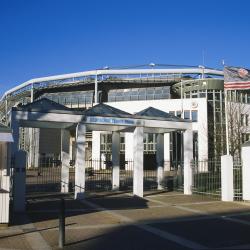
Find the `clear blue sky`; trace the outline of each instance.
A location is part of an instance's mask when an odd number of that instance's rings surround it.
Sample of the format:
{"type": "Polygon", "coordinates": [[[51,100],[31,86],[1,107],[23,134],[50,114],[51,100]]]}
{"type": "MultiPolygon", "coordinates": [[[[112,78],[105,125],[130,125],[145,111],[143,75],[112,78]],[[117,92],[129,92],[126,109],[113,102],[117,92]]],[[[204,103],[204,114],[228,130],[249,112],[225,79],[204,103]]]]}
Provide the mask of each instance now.
{"type": "Polygon", "coordinates": [[[57,74],[76,72],[91,69],[100,68],[107,65],[111,67],[115,66],[145,64],[152,62],[156,63],[202,65],[202,51],[205,50],[205,65],[212,67],[221,67],[221,58],[225,59],[226,64],[250,67],[250,1],[194,0],[175,0],[170,1],[164,0],[125,0],[121,1],[117,0],[32,0],[0,0],[0,94],[9,88],[32,78],[57,74]]]}

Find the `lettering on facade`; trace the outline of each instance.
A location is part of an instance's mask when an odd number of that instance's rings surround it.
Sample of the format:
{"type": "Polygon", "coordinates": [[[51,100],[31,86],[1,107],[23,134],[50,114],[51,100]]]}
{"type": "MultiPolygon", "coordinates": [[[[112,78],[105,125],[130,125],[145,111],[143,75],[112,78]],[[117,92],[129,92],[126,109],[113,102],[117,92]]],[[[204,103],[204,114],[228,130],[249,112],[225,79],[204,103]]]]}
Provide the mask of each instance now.
{"type": "Polygon", "coordinates": [[[125,119],[106,118],[104,117],[87,117],[87,121],[85,122],[90,123],[100,123],[120,125],[135,125],[135,122],[133,120],[125,119]]]}

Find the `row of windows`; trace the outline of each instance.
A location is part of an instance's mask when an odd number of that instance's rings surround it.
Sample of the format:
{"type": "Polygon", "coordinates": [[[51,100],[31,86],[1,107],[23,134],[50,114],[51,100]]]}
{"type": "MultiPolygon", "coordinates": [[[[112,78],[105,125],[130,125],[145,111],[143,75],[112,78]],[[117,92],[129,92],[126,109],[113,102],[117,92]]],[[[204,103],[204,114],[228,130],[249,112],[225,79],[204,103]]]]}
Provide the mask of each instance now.
{"type": "MultiPolygon", "coordinates": [[[[100,137],[100,149],[102,153],[107,152],[111,152],[112,148],[112,134],[107,133],[105,134],[101,134],[100,137]]],[[[156,151],[156,134],[149,133],[151,134],[144,134],[144,140],[143,138],[144,146],[144,151],[156,151]]],[[[124,135],[121,134],[120,141],[120,151],[125,151],[125,139],[124,135]]]]}
{"type": "Polygon", "coordinates": [[[182,118],[188,120],[192,120],[193,122],[197,122],[198,120],[198,111],[196,110],[184,110],[183,112],[181,111],[169,111],[169,113],[174,115],[180,118],[182,118]]]}
{"type": "Polygon", "coordinates": [[[73,92],[66,93],[68,92],[60,93],[49,93],[42,96],[58,103],[65,105],[70,105],[85,104],[89,104],[93,102],[93,98],[94,92],[92,91],[88,91],[84,92],[73,92]]]}
{"type": "Polygon", "coordinates": [[[169,99],[171,98],[170,91],[170,87],[168,86],[163,86],[165,87],[138,88],[124,89],[118,90],[120,89],[114,90],[110,90],[108,93],[108,101],[111,102],[125,101],[136,100],[146,100],[165,99],[169,99]]]}
{"type": "Polygon", "coordinates": [[[184,98],[207,98],[209,100],[218,100],[222,99],[223,95],[222,91],[210,90],[192,90],[194,91],[185,92],[184,94],[184,98]]]}

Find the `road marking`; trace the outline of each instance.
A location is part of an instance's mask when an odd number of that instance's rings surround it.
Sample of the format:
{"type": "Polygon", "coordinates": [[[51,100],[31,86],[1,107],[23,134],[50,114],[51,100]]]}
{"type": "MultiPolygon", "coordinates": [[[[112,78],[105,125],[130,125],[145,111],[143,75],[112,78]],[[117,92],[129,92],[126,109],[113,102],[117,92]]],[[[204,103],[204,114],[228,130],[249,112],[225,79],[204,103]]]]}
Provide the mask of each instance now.
{"type": "Polygon", "coordinates": [[[195,209],[190,208],[182,206],[181,204],[175,205],[171,205],[167,203],[162,201],[158,201],[151,198],[144,198],[150,201],[159,203],[159,204],[167,206],[171,206],[181,210],[192,212],[200,215],[204,215],[208,217],[208,219],[218,218],[221,219],[228,221],[229,221],[246,225],[250,226],[250,222],[245,221],[240,219],[232,218],[231,217],[242,215],[246,215],[250,214],[250,212],[237,213],[229,214],[225,216],[222,216],[214,215],[210,213],[202,211],[195,209]]]}
{"type": "Polygon", "coordinates": [[[155,228],[151,226],[144,224],[139,224],[130,218],[120,214],[118,212],[112,211],[109,210],[94,203],[84,200],[80,201],[86,205],[90,206],[94,208],[99,208],[103,211],[109,214],[117,217],[122,221],[130,224],[153,234],[165,239],[176,243],[179,245],[190,248],[195,249],[207,249],[206,247],[197,243],[178,236],[155,228]]]}

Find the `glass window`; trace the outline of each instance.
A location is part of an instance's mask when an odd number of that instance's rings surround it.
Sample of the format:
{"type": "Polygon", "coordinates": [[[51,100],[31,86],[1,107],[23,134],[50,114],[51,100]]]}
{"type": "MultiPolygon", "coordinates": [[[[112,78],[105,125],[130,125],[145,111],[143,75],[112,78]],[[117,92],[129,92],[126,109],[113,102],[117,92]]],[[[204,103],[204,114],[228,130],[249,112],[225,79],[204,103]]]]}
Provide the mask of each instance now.
{"type": "Polygon", "coordinates": [[[200,98],[206,97],[206,93],[202,92],[200,94],[199,92],[199,97],[202,97],[200,98]]]}
{"type": "Polygon", "coordinates": [[[194,110],[192,112],[192,120],[193,122],[197,122],[198,120],[198,111],[194,110]]]}
{"type": "Polygon", "coordinates": [[[190,111],[188,110],[189,111],[185,110],[184,113],[184,119],[188,119],[189,121],[190,117],[190,111]]]}
{"type": "Polygon", "coordinates": [[[241,126],[245,125],[244,124],[244,114],[241,114],[241,126]]]}
{"type": "Polygon", "coordinates": [[[181,113],[181,111],[177,111],[176,114],[177,117],[181,118],[182,111],[181,113]]]}

